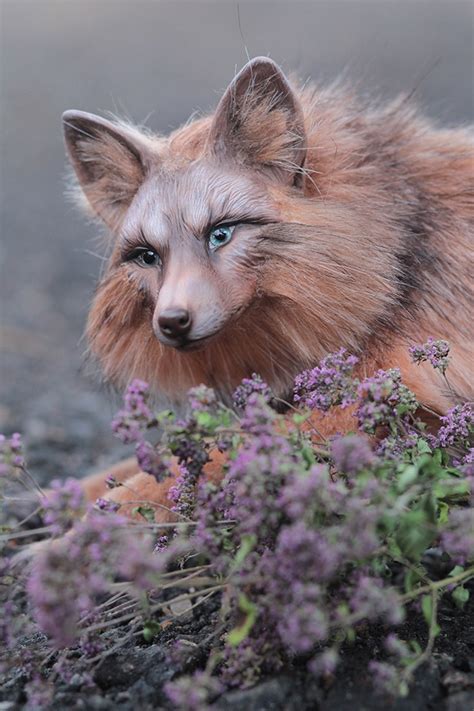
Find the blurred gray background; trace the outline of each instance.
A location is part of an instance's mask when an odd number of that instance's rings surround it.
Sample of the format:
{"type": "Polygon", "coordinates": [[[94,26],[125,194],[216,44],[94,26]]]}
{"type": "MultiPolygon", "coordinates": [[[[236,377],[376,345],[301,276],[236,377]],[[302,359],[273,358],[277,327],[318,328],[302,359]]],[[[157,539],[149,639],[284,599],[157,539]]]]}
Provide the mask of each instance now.
{"type": "Polygon", "coordinates": [[[75,475],[120,456],[123,448],[111,438],[108,423],[117,403],[82,367],[84,344],[81,339],[86,314],[100,265],[101,248],[96,228],[86,224],[63,197],[65,164],[59,115],[67,108],[122,114],[165,132],[183,122],[193,110],[211,108],[233,75],[246,61],[246,47],[250,56],[269,55],[285,68],[319,80],[332,80],[343,72],[366,92],[388,96],[417,87],[417,99],[429,115],[448,125],[473,120],[472,72],[473,62],[472,3],[455,0],[436,1],[340,0],[303,2],[274,0],[194,2],[146,0],[1,0],[0,108],[1,112],[1,215],[0,288],[1,310],[0,431],[22,430],[29,444],[31,469],[44,481],[51,476],[75,475]]]}

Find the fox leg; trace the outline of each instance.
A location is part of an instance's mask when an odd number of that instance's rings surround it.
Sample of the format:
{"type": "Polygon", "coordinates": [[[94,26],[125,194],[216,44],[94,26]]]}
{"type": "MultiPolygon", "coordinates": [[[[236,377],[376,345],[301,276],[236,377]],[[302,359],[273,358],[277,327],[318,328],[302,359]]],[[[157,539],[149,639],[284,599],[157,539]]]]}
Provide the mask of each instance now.
{"type": "Polygon", "coordinates": [[[109,490],[106,484],[106,479],[112,475],[117,482],[122,483],[135,476],[140,470],[139,466],[135,457],[131,457],[116,464],[111,467],[90,475],[81,480],[81,485],[83,489],[85,497],[87,501],[94,501],[108,492],[109,490]]]}
{"type": "MultiPolygon", "coordinates": [[[[132,518],[140,518],[140,514],[132,514],[133,508],[139,505],[149,505],[155,508],[155,520],[159,523],[171,522],[176,520],[176,516],[171,510],[171,503],[168,498],[169,489],[175,484],[179,471],[176,459],[172,464],[171,475],[161,482],[157,482],[154,477],[144,472],[139,471],[125,481],[125,485],[108,490],[103,498],[121,505],[120,512],[132,518]]],[[[204,475],[207,481],[216,483],[222,479],[224,466],[226,459],[225,455],[213,449],[210,453],[210,461],[204,466],[204,475]]]]}
{"type": "Polygon", "coordinates": [[[312,411],[311,415],[305,424],[304,429],[310,433],[314,442],[330,438],[338,434],[344,434],[357,431],[357,421],[354,415],[356,407],[352,405],[343,409],[341,408],[334,409],[328,414],[315,410],[312,411]]]}

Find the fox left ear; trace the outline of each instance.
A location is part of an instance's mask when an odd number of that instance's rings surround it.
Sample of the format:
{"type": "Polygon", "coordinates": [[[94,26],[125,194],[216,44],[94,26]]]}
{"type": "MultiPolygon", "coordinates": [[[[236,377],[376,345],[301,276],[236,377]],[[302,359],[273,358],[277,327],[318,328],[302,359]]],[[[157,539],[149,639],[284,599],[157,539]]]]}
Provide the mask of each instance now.
{"type": "Polygon", "coordinates": [[[144,179],[150,157],[146,137],[131,127],[112,122],[95,115],[80,111],[70,110],[63,114],[63,124],[66,147],[80,187],[92,212],[99,217],[112,229],[116,228],[144,179]]]}
{"type": "Polygon", "coordinates": [[[298,99],[283,73],[276,63],[266,57],[259,57],[252,60],[242,69],[229,86],[218,104],[213,120],[209,136],[209,148],[215,154],[228,156],[242,163],[271,172],[280,180],[290,183],[295,183],[299,180],[306,155],[306,138],[302,108],[298,99]]]}

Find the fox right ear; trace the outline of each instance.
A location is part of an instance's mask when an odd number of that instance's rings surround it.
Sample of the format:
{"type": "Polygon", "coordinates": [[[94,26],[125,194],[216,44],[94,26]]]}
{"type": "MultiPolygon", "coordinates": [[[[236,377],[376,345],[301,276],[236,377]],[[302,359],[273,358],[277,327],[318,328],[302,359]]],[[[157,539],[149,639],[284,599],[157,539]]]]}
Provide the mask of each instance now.
{"type": "Polygon", "coordinates": [[[275,62],[265,57],[258,57],[248,62],[231,83],[218,104],[211,126],[209,137],[210,148],[214,153],[226,155],[235,160],[270,173],[284,182],[299,182],[306,155],[306,137],[303,113],[299,100],[282,71],[275,62]]]}
{"type": "Polygon", "coordinates": [[[81,189],[94,214],[98,216],[112,229],[116,228],[144,179],[148,163],[147,138],[137,130],[125,125],[117,124],[89,113],[72,110],[64,113],[62,119],[67,150],[81,189]]]}

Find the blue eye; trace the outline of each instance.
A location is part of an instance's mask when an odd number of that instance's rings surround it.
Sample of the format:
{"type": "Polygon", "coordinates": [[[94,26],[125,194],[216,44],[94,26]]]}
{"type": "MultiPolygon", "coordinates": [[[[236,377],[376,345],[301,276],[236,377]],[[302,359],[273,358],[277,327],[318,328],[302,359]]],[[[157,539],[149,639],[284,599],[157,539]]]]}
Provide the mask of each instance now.
{"type": "Polygon", "coordinates": [[[209,245],[212,250],[216,250],[226,244],[231,240],[235,227],[235,225],[228,226],[219,226],[212,229],[209,234],[208,241],[209,245]]]}

